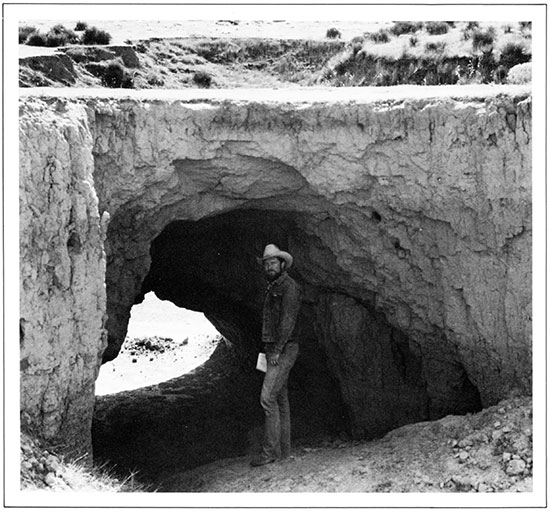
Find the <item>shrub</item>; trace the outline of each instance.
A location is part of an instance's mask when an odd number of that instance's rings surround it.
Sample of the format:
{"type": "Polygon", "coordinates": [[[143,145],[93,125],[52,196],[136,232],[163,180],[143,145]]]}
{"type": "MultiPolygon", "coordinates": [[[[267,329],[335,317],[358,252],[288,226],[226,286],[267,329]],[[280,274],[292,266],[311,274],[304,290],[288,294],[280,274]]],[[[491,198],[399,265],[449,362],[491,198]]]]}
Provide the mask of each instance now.
{"type": "Polygon", "coordinates": [[[50,29],[46,35],[46,46],[53,47],[64,46],[68,44],[74,44],[80,41],[78,37],[72,30],[67,29],[61,25],[56,25],[50,29]]]}
{"type": "Polygon", "coordinates": [[[524,22],[519,22],[519,26],[522,31],[531,30],[532,23],[529,21],[522,21],[524,22]]]}
{"type": "Polygon", "coordinates": [[[446,34],[449,30],[449,26],[447,22],[441,21],[431,21],[426,23],[425,27],[427,32],[431,35],[435,35],[446,34]]]}
{"type": "Polygon", "coordinates": [[[126,77],[126,72],[124,66],[118,62],[111,62],[106,66],[102,77],[102,81],[107,87],[116,88],[121,88],[126,77]]]}
{"type": "Polygon", "coordinates": [[[333,28],[329,28],[326,33],[326,37],[332,39],[340,38],[341,37],[341,33],[337,28],[331,27],[333,28]]]}
{"type": "Polygon", "coordinates": [[[34,46],[46,46],[46,37],[43,33],[37,32],[33,32],[27,39],[25,44],[27,45],[34,46]]]}
{"type": "Polygon", "coordinates": [[[207,73],[203,71],[199,71],[194,74],[193,78],[193,82],[200,87],[208,88],[211,86],[212,80],[212,76],[207,73]]]}
{"type": "Polygon", "coordinates": [[[88,24],[87,23],[82,21],[78,21],[76,24],[74,31],[83,31],[87,29],[88,28],[88,24]]]}
{"type": "Polygon", "coordinates": [[[430,52],[437,53],[441,53],[445,50],[446,44],[444,41],[439,41],[435,42],[428,42],[425,46],[425,51],[430,52]]]}
{"type": "Polygon", "coordinates": [[[96,27],[86,28],[82,37],[82,43],[88,45],[93,45],[95,44],[100,45],[104,45],[109,44],[111,39],[111,35],[105,31],[101,30],[96,27]]]}
{"type": "Polygon", "coordinates": [[[464,30],[467,31],[472,31],[479,28],[479,22],[471,21],[469,22],[468,22],[464,30]]]}
{"type": "Polygon", "coordinates": [[[372,40],[375,43],[386,43],[390,41],[390,36],[387,30],[383,29],[382,29],[377,32],[368,34],[368,39],[372,40]]]}
{"type": "Polygon", "coordinates": [[[512,26],[510,25],[505,25],[503,28],[503,30],[505,34],[512,33],[512,26]]]}
{"type": "Polygon", "coordinates": [[[495,36],[495,32],[493,27],[491,27],[485,31],[479,30],[475,30],[472,35],[472,46],[475,51],[481,50],[486,47],[492,46],[494,42],[495,36]]]}
{"type": "Polygon", "coordinates": [[[391,33],[397,36],[404,34],[414,33],[422,28],[423,24],[422,22],[398,21],[399,22],[394,22],[393,26],[389,30],[391,33]]]}
{"type": "Polygon", "coordinates": [[[412,47],[416,47],[418,44],[418,38],[415,36],[411,36],[409,39],[409,45],[412,47]]]}
{"type": "Polygon", "coordinates": [[[526,52],[525,47],[521,44],[512,42],[507,44],[502,48],[500,56],[500,64],[505,67],[509,69],[518,64],[522,64],[531,60],[531,56],[526,52]]]}
{"type": "Polygon", "coordinates": [[[75,32],[67,28],[60,24],[56,24],[58,25],[53,26],[48,33],[54,34],[65,35],[70,42],[72,43],[76,42],[80,39],[79,38],[75,32]]]}
{"type": "Polygon", "coordinates": [[[28,37],[32,34],[36,32],[37,32],[36,28],[31,26],[20,26],[19,29],[19,34],[18,41],[19,39],[19,44],[24,44],[28,37]]]}
{"type": "Polygon", "coordinates": [[[531,61],[527,63],[519,64],[513,67],[508,71],[507,78],[507,82],[511,84],[523,84],[530,83],[532,78],[532,66],[531,61]]]}

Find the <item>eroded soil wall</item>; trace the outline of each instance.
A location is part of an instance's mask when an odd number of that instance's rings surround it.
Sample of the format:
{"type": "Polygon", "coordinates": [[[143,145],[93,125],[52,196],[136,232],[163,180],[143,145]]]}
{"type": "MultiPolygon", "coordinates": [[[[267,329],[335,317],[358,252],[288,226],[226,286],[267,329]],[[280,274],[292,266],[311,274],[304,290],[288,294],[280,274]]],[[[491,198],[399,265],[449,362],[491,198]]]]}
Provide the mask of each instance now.
{"type": "MultiPolygon", "coordinates": [[[[74,446],[89,446],[89,421],[93,404],[93,383],[100,361],[115,358],[125,335],[130,309],[143,293],[144,280],[153,272],[151,245],[172,222],[211,222],[213,234],[222,232],[231,212],[242,215],[235,237],[223,244],[206,244],[202,263],[189,267],[201,276],[226,264],[219,280],[201,282],[209,296],[223,296],[223,300],[206,304],[209,317],[230,332],[245,354],[253,349],[243,341],[242,314],[227,315],[227,310],[249,311],[252,325],[258,322],[259,270],[251,271],[270,233],[258,230],[251,213],[263,212],[273,224],[277,211],[287,223],[286,236],[276,241],[296,256],[296,276],[307,289],[312,335],[338,384],[353,430],[359,435],[373,434],[414,419],[417,413],[397,412],[406,403],[429,418],[495,403],[514,389],[531,392],[531,104],[529,91],[515,87],[455,88],[378,89],[347,92],[257,94],[252,100],[231,92],[191,97],[180,92],[154,96],[129,93],[62,98],[27,93],[21,101],[21,222],[22,412],[50,438],[73,439],[74,446]],[[216,262],[214,249],[227,256],[216,262]],[[104,327],[108,332],[108,345],[104,352],[104,327]]],[[[198,289],[169,292],[165,286],[149,283],[177,300],[204,301],[198,289]]],[[[192,247],[195,241],[186,233],[174,242],[192,247]]]]}

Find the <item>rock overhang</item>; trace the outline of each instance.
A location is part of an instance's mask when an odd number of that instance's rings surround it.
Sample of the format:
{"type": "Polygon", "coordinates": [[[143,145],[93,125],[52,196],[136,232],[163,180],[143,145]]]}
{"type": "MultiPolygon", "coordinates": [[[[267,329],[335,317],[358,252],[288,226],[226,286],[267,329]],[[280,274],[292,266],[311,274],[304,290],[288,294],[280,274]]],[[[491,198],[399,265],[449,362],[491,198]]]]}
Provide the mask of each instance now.
{"type": "MultiPolygon", "coordinates": [[[[295,271],[312,296],[310,315],[313,335],[328,355],[358,428],[380,429],[361,415],[378,400],[344,378],[354,354],[392,349],[377,362],[394,375],[389,383],[380,376],[367,384],[376,390],[397,382],[399,391],[417,387],[408,400],[429,416],[430,403],[435,415],[472,408],[477,387],[483,404],[492,404],[512,388],[530,389],[530,90],[522,86],[398,87],[386,88],[192,91],[28,90],[21,93],[23,103],[40,98],[61,117],[66,107],[81,109],[81,127],[93,136],[94,181],[100,215],[106,212],[112,217],[107,236],[107,308],[111,358],[124,338],[130,308],[141,295],[146,278],[163,268],[151,257],[152,243],[173,222],[202,223],[209,218],[214,235],[234,213],[245,222],[235,236],[250,236],[255,212],[262,212],[268,222],[283,215],[289,232],[279,240],[303,262],[295,271]],[[342,311],[348,315],[346,325],[341,324],[342,311]],[[422,376],[411,379],[411,371],[422,376]]],[[[233,302],[245,304],[247,313],[258,314],[258,303],[238,289],[259,285],[257,277],[233,283],[233,302]]],[[[267,236],[264,232],[244,252],[251,260],[267,236]]],[[[232,323],[222,312],[210,313],[224,326],[232,323]]],[[[385,417],[386,427],[404,418],[385,417]]],[[[394,397],[375,406],[382,412],[394,397]]],[[[171,300],[186,302],[177,292],[171,300]]]]}

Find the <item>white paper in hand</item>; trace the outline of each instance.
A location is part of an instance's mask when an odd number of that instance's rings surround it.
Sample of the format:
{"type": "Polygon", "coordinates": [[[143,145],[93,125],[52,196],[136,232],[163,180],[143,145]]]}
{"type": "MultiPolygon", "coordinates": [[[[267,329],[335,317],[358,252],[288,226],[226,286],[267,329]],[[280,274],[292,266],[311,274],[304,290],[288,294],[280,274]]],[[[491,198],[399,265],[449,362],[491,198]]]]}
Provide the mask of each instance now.
{"type": "Polygon", "coordinates": [[[257,369],[263,372],[267,372],[267,363],[266,354],[264,353],[259,353],[257,361],[256,368],[257,369]]]}

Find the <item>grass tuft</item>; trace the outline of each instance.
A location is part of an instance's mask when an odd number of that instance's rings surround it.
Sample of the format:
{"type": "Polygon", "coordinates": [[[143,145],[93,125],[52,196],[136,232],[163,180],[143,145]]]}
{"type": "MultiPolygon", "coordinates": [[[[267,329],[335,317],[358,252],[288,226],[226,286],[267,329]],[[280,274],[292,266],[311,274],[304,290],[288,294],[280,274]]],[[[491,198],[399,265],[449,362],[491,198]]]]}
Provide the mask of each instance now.
{"type": "Polygon", "coordinates": [[[385,29],[381,29],[377,32],[367,34],[368,39],[372,41],[377,44],[381,44],[389,42],[391,38],[390,33],[385,29]]]}
{"type": "Polygon", "coordinates": [[[111,62],[106,66],[102,77],[102,81],[107,87],[114,88],[120,88],[122,87],[126,77],[126,71],[123,65],[119,62],[111,62]]]}
{"type": "Polygon", "coordinates": [[[37,46],[42,47],[46,46],[47,39],[45,35],[43,33],[39,32],[35,32],[31,34],[30,34],[27,39],[26,38],[25,44],[31,46],[37,46]]]}
{"type": "Polygon", "coordinates": [[[527,52],[523,44],[518,43],[510,42],[503,47],[500,52],[500,57],[499,64],[509,69],[519,64],[523,64],[531,60],[531,55],[527,53],[527,52]]]}
{"type": "Polygon", "coordinates": [[[19,36],[18,38],[19,44],[24,44],[29,36],[34,33],[38,31],[37,30],[36,28],[32,26],[28,26],[24,25],[19,27],[19,36]]]}
{"type": "Polygon", "coordinates": [[[87,29],[88,28],[88,24],[87,23],[82,21],[78,21],[76,24],[74,31],[83,31],[87,29]]]}
{"type": "Polygon", "coordinates": [[[206,88],[210,87],[212,83],[212,79],[211,75],[203,71],[197,71],[193,76],[193,82],[200,87],[206,88]]]}
{"type": "Polygon", "coordinates": [[[495,29],[492,27],[490,27],[484,31],[479,29],[474,30],[472,36],[472,47],[474,51],[486,51],[493,46],[495,39],[495,29]]]}
{"type": "Polygon", "coordinates": [[[397,36],[404,34],[408,34],[415,33],[423,27],[423,22],[400,21],[396,21],[388,30],[393,34],[397,36]]]}
{"type": "Polygon", "coordinates": [[[431,35],[438,35],[445,34],[449,31],[450,27],[448,23],[444,21],[430,21],[425,24],[425,28],[427,32],[431,35]]]}
{"type": "Polygon", "coordinates": [[[326,37],[330,39],[337,39],[341,38],[341,33],[337,28],[333,27],[331,28],[329,28],[326,33],[326,37]]]}
{"type": "Polygon", "coordinates": [[[156,492],[151,486],[139,482],[136,472],[122,478],[116,475],[113,467],[105,465],[97,466],[86,463],[83,456],[79,459],[68,461],[46,447],[45,443],[26,433],[21,433],[20,440],[20,467],[21,489],[27,491],[45,490],[52,491],[76,491],[87,492],[91,491],[118,492],[156,492]]]}
{"type": "Polygon", "coordinates": [[[434,53],[443,53],[446,47],[446,43],[443,41],[438,41],[436,42],[430,42],[426,43],[425,47],[425,51],[427,52],[434,53]]]}
{"type": "Polygon", "coordinates": [[[59,24],[51,28],[46,35],[46,46],[51,47],[55,47],[64,46],[68,44],[75,44],[79,42],[79,38],[75,32],[71,30],[66,28],[63,25],[59,24]]]}
{"type": "Polygon", "coordinates": [[[106,45],[110,43],[111,39],[111,35],[105,31],[101,30],[96,27],[86,28],[82,37],[82,43],[86,45],[106,45]]]}

